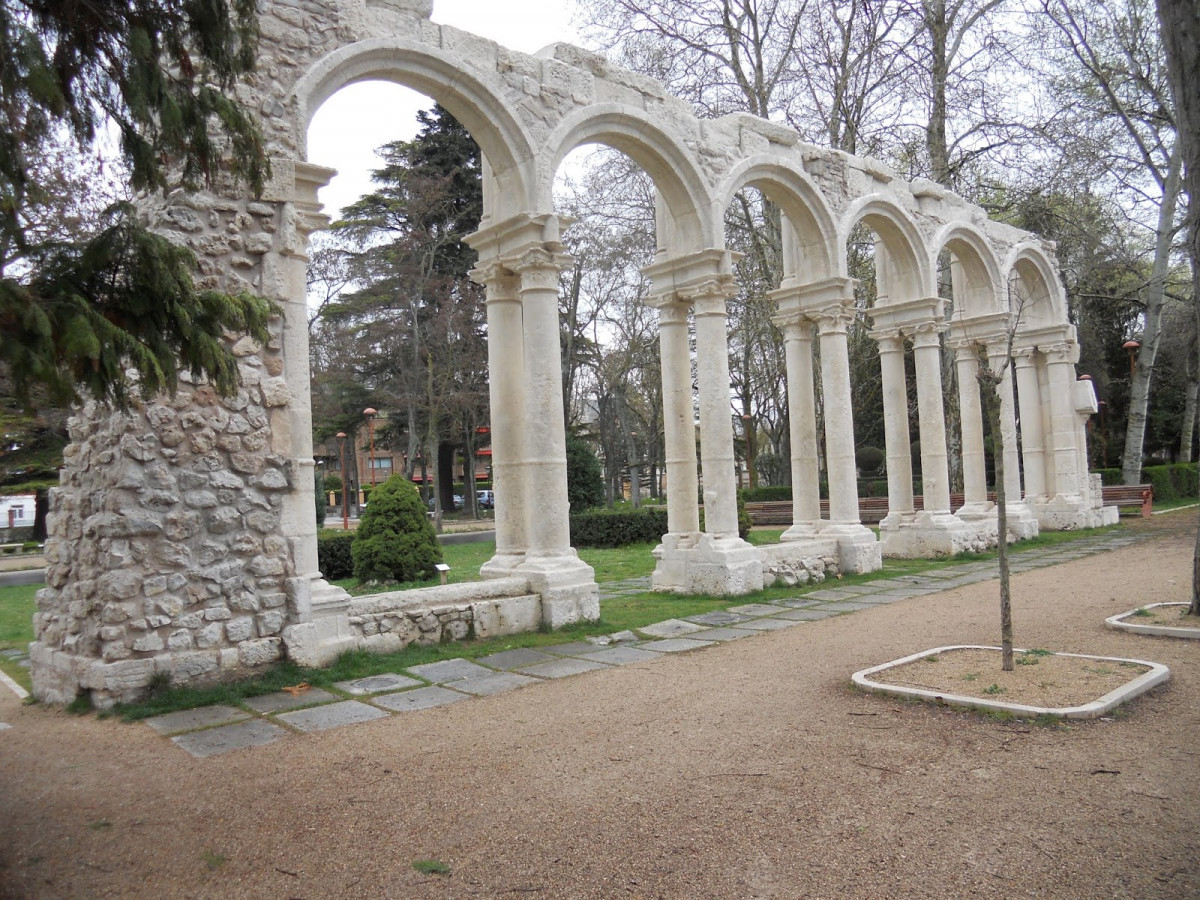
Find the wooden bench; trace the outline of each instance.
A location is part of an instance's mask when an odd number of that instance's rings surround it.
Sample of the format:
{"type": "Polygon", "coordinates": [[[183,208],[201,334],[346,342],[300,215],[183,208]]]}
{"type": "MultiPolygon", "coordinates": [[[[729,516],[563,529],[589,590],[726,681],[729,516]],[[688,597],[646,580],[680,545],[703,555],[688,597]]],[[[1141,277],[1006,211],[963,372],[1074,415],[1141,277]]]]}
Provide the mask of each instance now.
{"type": "Polygon", "coordinates": [[[1149,484],[1137,485],[1110,485],[1102,487],[1102,502],[1105,507],[1117,507],[1121,509],[1138,508],[1142,517],[1150,517],[1152,513],[1153,487],[1149,484]]]}

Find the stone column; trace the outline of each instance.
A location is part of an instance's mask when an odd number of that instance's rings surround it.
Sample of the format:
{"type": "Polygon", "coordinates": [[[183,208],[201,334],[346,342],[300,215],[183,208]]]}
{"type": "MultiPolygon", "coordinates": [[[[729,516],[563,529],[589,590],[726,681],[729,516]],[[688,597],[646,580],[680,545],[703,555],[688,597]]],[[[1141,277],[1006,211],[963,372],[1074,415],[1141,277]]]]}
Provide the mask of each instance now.
{"type": "Polygon", "coordinates": [[[941,328],[935,321],[916,326],[913,337],[914,357],[916,372],[922,469],[922,489],[925,513],[950,513],[950,494],[945,429],[945,414],[942,396],[939,335],[941,328]]]}
{"type": "Polygon", "coordinates": [[[897,331],[886,332],[877,331],[872,333],[880,352],[887,465],[889,520],[913,514],[914,505],[911,453],[911,441],[908,422],[908,408],[903,339],[897,331]]]}
{"type": "Polygon", "coordinates": [[[727,334],[726,301],[733,288],[731,277],[710,280],[688,293],[693,302],[696,327],[696,344],[700,413],[700,441],[704,484],[705,532],[720,538],[738,537],[736,501],[735,459],[731,416],[727,334]]]}
{"type": "Polygon", "coordinates": [[[671,297],[658,302],[664,412],[664,431],[668,488],[668,531],[673,535],[699,535],[697,462],[688,331],[688,310],[686,305],[670,302],[671,297]]]}
{"type": "Polygon", "coordinates": [[[978,365],[975,342],[961,341],[954,344],[959,386],[963,472],[964,482],[964,507],[960,512],[968,516],[986,513],[991,507],[987,495],[986,466],[984,441],[983,414],[980,395],[981,387],[978,381],[978,365]]]}
{"type": "Polygon", "coordinates": [[[1016,372],[1017,398],[1020,413],[1021,431],[1021,450],[1024,464],[1025,500],[1030,501],[1046,500],[1045,470],[1042,423],[1041,394],[1034,355],[1036,351],[1031,348],[1024,348],[1013,352],[1013,361],[1016,372]]]}
{"type": "Polygon", "coordinates": [[[496,495],[495,510],[496,553],[480,570],[483,578],[505,577],[524,560],[527,547],[525,515],[527,488],[521,463],[525,414],[524,381],[524,339],[518,277],[494,260],[476,267],[471,276],[486,287],[489,389],[493,487],[496,495]]]}
{"type": "Polygon", "coordinates": [[[846,305],[826,307],[815,315],[821,342],[821,365],[826,433],[826,456],[830,501],[830,525],[860,525],[857,489],[857,474],[855,466],[852,406],[847,339],[847,331],[853,315],[846,305]]]}
{"type": "Polygon", "coordinates": [[[819,473],[812,347],[812,321],[796,317],[782,324],[787,367],[793,510],[793,524],[780,539],[786,541],[815,533],[820,525],[819,473]]]}
{"type": "Polygon", "coordinates": [[[1045,349],[1051,413],[1051,441],[1056,497],[1070,497],[1074,502],[1080,498],[1081,492],[1076,441],[1077,414],[1074,407],[1075,374],[1074,370],[1075,348],[1067,344],[1057,344],[1045,349]]]}

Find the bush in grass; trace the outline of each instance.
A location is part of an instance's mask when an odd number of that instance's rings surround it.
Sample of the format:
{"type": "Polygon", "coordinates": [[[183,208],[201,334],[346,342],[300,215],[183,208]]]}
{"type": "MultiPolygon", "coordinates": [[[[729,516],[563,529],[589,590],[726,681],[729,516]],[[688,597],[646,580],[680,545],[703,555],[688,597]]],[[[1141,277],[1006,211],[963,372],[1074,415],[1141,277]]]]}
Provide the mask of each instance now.
{"type": "Polygon", "coordinates": [[[361,520],[352,545],[354,575],[360,582],[375,581],[413,581],[433,577],[436,572],[434,566],[442,561],[442,553],[416,486],[397,473],[372,491],[369,505],[361,520]]]}
{"type": "Polygon", "coordinates": [[[1196,497],[1200,479],[1197,474],[1197,465],[1189,463],[1155,466],[1150,466],[1143,468],[1141,476],[1143,483],[1152,484],[1154,500],[1161,502],[1168,502],[1196,497]]]}
{"type": "Polygon", "coordinates": [[[855,451],[855,463],[858,469],[865,475],[875,475],[881,471],[886,458],[884,450],[871,446],[862,446],[855,451]]]}
{"type": "Polygon", "coordinates": [[[792,501],[792,489],[791,485],[770,485],[744,489],[740,492],[742,497],[746,502],[792,501]]]}
{"type": "Polygon", "coordinates": [[[327,531],[318,534],[317,543],[319,570],[328,581],[350,578],[354,573],[354,566],[352,554],[352,547],[356,532],[348,531],[327,531]]]}
{"type": "Polygon", "coordinates": [[[639,509],[617,510],[598,510],[570,515],[570,530],[572,547],[619,547],[631,544],[658,541],[667,530],[667,510],[663,507],[644,507],[639,509]]]}
{"type": "Polygon", "coordinates": [[[599,460],[587,442],[569,431],[566,436],[566,451],[568,498],[571,509],[578,512],[600,506],[605,502],[605,493],[603,475],[599,460]]]}

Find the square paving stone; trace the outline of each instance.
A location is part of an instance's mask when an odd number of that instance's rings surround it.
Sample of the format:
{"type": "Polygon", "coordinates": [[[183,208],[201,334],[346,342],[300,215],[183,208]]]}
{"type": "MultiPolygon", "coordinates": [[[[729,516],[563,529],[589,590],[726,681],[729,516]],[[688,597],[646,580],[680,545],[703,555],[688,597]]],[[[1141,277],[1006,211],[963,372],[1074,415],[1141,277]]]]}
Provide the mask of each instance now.
{"type": "Polygon", "coordinates": [[[859,596],[864,592],[848,592],[842,589],[823,589],[811,592],[805,595],[806,598],[810,598],[815,601],[828,601],[848,599],[853,596],[859,596]]]}
{"type": "Polygon", "coordinates": [[[647,661],[661,658],[661,654],[632,647],[617,647],[586,654],[580,658],[610,665],[621,665],[647,661]]]}
{"type": "Polygon", "coordinates": [[[274,742],[287,734],[286,729],[262,719],[251,719],[240,723],[193,732],[171,738],[172,741],[194,757],[202,758],[216,755],[247,747],[260,746],[274,742]]]}
{"type": "Polygon", "coordinates": [[[721,626],[738,624],[748,621],[749,617],[732,613],[725,611],[715,611],[708,613],[685,617],[686,621],[693,622],[699,624],[715,626],[721,626]]]}
{"type": "Polygon", "coordinates": [[[455,690],[481,696],[494,694],[523,687],[537,683],[537,679],[524,675],[508,672],[498,672],[482,676],[465,679],[450,683],[449,686],[455,690]]]}
{"type": "Polygon", "coordinates": [[[419,686],[425,683],[409,677],[394,673],[384,673],[349,681],[336,682],[334,686],[353,695],[364,695],[398,690],[406,688],[419,686]]]}
{"type": "Polygon", "coordinates": [[[770,615],[778,611],[778,606],[758,603],[751,603],[738,606],[731,607],[726,611],[736,614],[752,616],[763,616],[770,615]]]}
{"type": "Polygon", "coordinates": [[[577,641],[568,643],[541,647],[542,652],[558,656],[575,657],[590,653],[595,652],[595,645],[582,641],[577,641]]]}
{"type": "Polygon", "coordinates": [[[772,618],[798,622],[809,621],[813,618],[811,614],[814,611],[810,609],[788,609],[778,613],[772,618]]]}
{"type": "Polygon", "coordinates": [[[781,618],[761,618],[746,623],[740,627],[757,631],[765,631],[776,630],[792,626],[799,623],[797,620],[785,620],[781,618]]]}
{"type": "Polygon", "coordinates": [[[554,656],[532,649],[522,648],[507,651],[503,651],[480,658],[480,662],[497,669],[510,670],[552,660],[554,656]]]}
{"type": "Polygon", "coordinates": [[[280,692],[247,699],[242,702],[259,713],[267,714],[309,705],[334,701],[340,699],[336,694],[320,689],[310,689],[295,694],[280,692]]]}
{"type": "Polygon", "coordinates": [[[851,612],[869,608],[874,604],[862,601],[842,601],[838,602],[828,603],[823,606],[823,609],[835,612],[851,612]]]}
{"type": "Polygon", "coordinates": [[[491,674],[493,670],[486,668],[466,659],[457,658],[409,667],[407,671],[427,681],[435,683],[443,683],[491,674]]]}
{"type": "Polygon", "coordinates": [[[704,626],[684,621],[680,619],[671,619],[652,624],[638,629],[642,634],[660,638],[672,638],[690,634],[703,630],[704,626]]]}
{"type": "Polygon", "coordinates": [[[304,732],[313,732],[388,717],[388,712],[355,700],[346,700],[341,702],[280,714],[276,718],[304,732]]]}
{"type": "Polygon", "coordinates": [[[789,620],[802,621],[814,621],[833,616],[837,613],[825,606],[806,609],[798,609],[789,614],[787,613],[781,613],[779,618],[783,618],[786,616],[789,620]]]}
{"type": "Polygon", "coordinates": [[[554,660],[521,668],[520,673],[540,678],[555,679],[606,668],[609,666],[596,662],[574,658],[560,658],[554,660]]]}
{"type": "Polygon", "coordinates": [[[195,709],[179,711],[146,719],[145,723],[159,734],[168,735],[197,729],[229,724],[251,718],[250,713],[225,705],[215,705],[195,709]]]}
{"type": "Polygon", "coordinates": [[[673,638],[655,641],[642,644],[640,648],[660,652],[672,653],[689,651],[712,645],[716,642],[706,640],[683,638],[673,638]]]}
{"type": "Polygon", "coordinates": [[[431,686],[422,688],[377,696],[372,698],[372,703],[397,712],[414,711],[448,705],[459,701],[468,699],[467,695],[438,686],[431,686]]]}
{"type": "Polygon", "coordinates": [[[707,629],[701,632],[696,633],[695,638],[707,641],[725,642],[751,636],[757,633],[757,632],[735,627],[722,627],[707,629]]]}
{"type": "Polygon", "coordinates": [[[818,599],[811,599],[811,594],[792,599],[788,599],[779,601],[779,605],[793,609],[800,609],[818,606],[822,601],[818,599]]]}

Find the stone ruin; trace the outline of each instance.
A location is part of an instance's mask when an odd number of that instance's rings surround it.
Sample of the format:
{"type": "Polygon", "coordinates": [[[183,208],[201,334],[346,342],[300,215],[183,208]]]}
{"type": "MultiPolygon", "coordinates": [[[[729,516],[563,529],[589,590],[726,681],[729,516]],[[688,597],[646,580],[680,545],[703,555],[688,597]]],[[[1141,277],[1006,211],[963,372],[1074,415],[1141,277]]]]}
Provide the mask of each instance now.
{"type": "Polygon", "coordinates": [[[31,659],[35,697],[60,704],[86,692],[97,707],[136,698],[155,677],[185,683],[225,678],[286,658],[317,666],[349,648],[395,649],[411,642],[499,634],[598,618],[595,575],[570,546],[558,339],[558,274],[569,265],[551,197],[560,160],[580,144],[602,143],[627,154],[651,175],[658,192],[658,250],[648,269],[660,325],[669,508],[652,584],[659,590],[742,595],[772,580],[878,569],[883,555],[947,554],[995,541],[998,515],[986,492],[977,348],[1001,360],[1015,320],[1015,374],[999,386],[1006,447],[1007,517],[1013,536],[1102,524],[1099,484],[1087,474],[1084,422],[1096,407],[1090,382],[1076,380],[1077,345],[1048,243],[987,218],[984,212],[929,181],[904,181],[882,163],[803,143],[792,130],[743,113],[705,121],[655,82],[577,47],[556,43],[531,56],[430,20],[432,0],[262,0],[259,71],[237,96],[259,114],[271,157],[272,181],[257,199],[232,185],[144,200],[141,210],[154,228],[196,252],[201,286],[264,295],[284,307],[266,346],[232,335],[243,387],[229,399],[182,375],[178,392],[119,414],[90,402],[73,416],[60,487],[53,492],[46,587],[39,592],[31,659]],[[473,277],[486,286],[497,546],[477,583],[355,599],[323,580],[317,564],[305,285],[307,236],[327,224],[316,194],[335,172],[305,162],[307,125],[316,109],[344,85],[368,79],[391,80],[423,92],[447,108],[474,135],[484,153],[484,220],[470,242],[480,256],[473,277]],[[777,546],[757,549],[738,537],[725,304],[734,294],[733,255],[724,245],[723,213],[736,191],[755,186],[783,210],[785,276],[774,297],[787,355],[794,521],[777,546]],[[859,521],[846,333],[856,307],[845,251],[851,230],[861,222],[875,233],[878,301],[869,313],[880,352],[884,394],[889,511],[877,536],[859,521]],[[958,370],[966,506],[951,514],[940,358],[944,333],[958,370]],[[904,350],[909,343],[915,358],[924,509],[914,509],[904,350]],[[821,517],[813,346],[818,343],[830,512],[821,517]],[[948,322],[934,272],[941,250],[951,255],[955,314],[948,322]],[[689,330],[699,359],[699,460],[696,447],[689,330]],[[706,527],[700,528],[698,492],[702,483],[706,527]]]}

